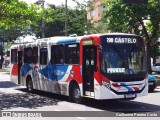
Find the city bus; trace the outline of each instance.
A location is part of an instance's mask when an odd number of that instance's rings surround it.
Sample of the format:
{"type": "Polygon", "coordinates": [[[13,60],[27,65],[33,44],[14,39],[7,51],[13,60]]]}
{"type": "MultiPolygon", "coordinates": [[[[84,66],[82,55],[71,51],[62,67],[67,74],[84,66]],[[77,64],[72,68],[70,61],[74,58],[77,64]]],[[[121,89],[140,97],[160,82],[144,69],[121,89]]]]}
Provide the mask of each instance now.
{"type": "Polygon", "coordinates": [[[137,97],[147,95],[148,91],[148,77],[146,65],[146,49],[143,38],[137,35],[121,33],[109,33],[105,34],[96,34],[78,37],[53,37],[49,38],[39,39],[34,42],[30,43],[13,45],[11,48],[11,75],[11,80],[22,86],[26,86],[27,89],[30,93],[34,90],[39,90],[68,96],[73,101],[77,103],[81,102],[83,98],[90,98],[99,100],[116,99],[133,99],[137,97]]]}

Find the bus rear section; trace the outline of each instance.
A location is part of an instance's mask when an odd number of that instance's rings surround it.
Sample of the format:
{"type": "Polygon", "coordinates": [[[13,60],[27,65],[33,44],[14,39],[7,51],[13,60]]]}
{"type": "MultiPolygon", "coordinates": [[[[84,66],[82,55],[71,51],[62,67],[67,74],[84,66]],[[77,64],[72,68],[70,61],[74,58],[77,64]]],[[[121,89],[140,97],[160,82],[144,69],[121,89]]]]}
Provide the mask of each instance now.
{"type": "Polygon", "coordinates": [[[11,45],[10,52],[10,77],[11,81],[12,81],[17,84],[21,84],[21,79],[20,81],[21,76],[20,72],[22,65],[22,45],[13,45],[12,47],[11,45]]]}

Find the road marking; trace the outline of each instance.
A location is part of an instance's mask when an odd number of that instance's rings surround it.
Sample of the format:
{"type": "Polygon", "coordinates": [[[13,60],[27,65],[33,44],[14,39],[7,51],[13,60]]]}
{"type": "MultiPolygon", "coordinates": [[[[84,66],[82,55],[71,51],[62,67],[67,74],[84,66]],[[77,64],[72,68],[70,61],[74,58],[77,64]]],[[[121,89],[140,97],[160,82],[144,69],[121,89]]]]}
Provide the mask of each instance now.
{"type": "Polygon", "coordinates": [[[79,108],[78,106],[80,105],[70,104],[70,108],[71,107],[75,109],[79,109],[78,110],[84,111],[83,108],[79,108]]]}
{"type": "Polygon", "coordinates": [[[86,118],[80,117],[75,117],[82,120],[86,120],[86,118]]]}
{"type": "Polygon", "coordinates": [[[56,109],[53,111],[62,111],[57,109],[56,109]]]}

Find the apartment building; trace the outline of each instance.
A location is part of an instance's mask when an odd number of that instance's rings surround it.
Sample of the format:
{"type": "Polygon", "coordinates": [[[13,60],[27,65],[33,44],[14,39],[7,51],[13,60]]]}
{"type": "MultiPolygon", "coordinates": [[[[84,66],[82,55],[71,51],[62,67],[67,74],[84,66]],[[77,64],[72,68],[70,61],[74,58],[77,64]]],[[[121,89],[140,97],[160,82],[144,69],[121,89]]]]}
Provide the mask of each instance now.
{"type": "Polygon", "coordinates": [[[108,23],[103,23],[100,21],[102,17],[103,13],[104,10],[106,6],[103,6],[102,3],[104,0],[92,0],[88,8],[87,13],[87,19],[89,24],[90,24],[92,25],[88,27],[88,33],[99,33],[99,32],[104,33],[108,32],[110,31],[106,31],[105,27],[107,24],[108,23]],[[94,29],[94,32],[93,31],[94,29]]]}
{"type": "Polygon", "coordinates": [[[88,9],[87,16],[87,20],[91,22],[92,23],[96,23],[101,19],[103,11],[103,6],[100,4],[105,0],[93,0],[91,3],[91,5],[88,9]]]}

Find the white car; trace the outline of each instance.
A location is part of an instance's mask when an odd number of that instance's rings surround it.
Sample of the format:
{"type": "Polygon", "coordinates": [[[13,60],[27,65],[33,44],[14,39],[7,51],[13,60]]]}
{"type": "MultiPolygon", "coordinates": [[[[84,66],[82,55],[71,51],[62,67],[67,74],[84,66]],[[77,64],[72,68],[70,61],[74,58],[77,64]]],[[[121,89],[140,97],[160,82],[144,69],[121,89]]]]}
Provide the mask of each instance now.
{"type": "Polygon", "coordinates": [[[153,72],[160,72],[160,63],[156,63],[153,65],[151,65],[151,68],[153,72]]]}

